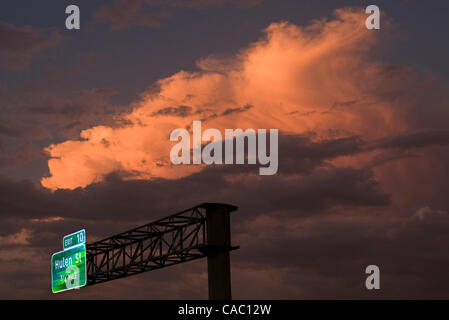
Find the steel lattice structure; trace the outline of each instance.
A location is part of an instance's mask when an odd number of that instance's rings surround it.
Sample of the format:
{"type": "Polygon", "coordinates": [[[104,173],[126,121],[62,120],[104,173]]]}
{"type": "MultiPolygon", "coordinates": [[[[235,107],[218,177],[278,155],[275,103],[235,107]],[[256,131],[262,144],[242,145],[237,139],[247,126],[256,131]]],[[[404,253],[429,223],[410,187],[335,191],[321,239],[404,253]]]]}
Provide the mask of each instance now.
{"type": "Polygon", "coordinates": [[[102,240],[87,245],[87,285],[92,285],[172,265],[205,257],[208,253],[206,222],[206,208],[208,204],[203,204],[158,220],[102,240]]]}

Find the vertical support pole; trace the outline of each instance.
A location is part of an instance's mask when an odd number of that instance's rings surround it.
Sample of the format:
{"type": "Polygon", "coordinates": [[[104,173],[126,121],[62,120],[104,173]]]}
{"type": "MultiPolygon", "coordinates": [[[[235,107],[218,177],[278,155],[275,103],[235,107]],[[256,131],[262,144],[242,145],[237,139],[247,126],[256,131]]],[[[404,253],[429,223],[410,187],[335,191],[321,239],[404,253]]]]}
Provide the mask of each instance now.
{"type": "Polygon", "coordinates": [[[208,284],[209,296],[209,300],[229,300],[232,298],[231,291],[231,284],[230,261],[229,251],[231,250],[230,218],[229,213],[237,208],[226,204],[205,203],[206,213],[207,239],[208,284]]]}

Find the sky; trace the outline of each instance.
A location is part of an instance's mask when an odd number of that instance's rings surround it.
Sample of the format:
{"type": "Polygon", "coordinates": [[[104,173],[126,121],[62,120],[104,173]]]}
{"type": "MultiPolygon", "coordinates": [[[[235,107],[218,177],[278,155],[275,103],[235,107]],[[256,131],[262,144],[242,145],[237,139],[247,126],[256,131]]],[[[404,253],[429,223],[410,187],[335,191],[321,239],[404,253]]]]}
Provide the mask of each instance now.
{"type": "Polygon", "coordinates": [[[231,253],[233,298],[240,299],[349,299],[448,298],[449,189],[449,81],[448,1],[397,0],[393,1],[183,0],[43,1],[2,0],[0,15],[0,299],[207,299],[207,268],[205,259],[55,295],[51,294],[50,255],[60,250],[63,236],[85,227],[88,243],[205,202],[224,202],[240,207],[231,217],[232,243],[241,247],[231,253]],[[170,133],[177,128],[190,129],[195,120],[202,120],[203,129],[279,129],[279,168],[275,175],[260,176],[257,165],[173,165],[170,161],[170,133]],[[71,4],[80,6],[81,30],[65,29],[65,7],[71,4]],[[365,289],[365,267],[375,264],[380,268],[381,290],[365,289]],[[381,10],[380,30],[366,30],[366,5],[377,4],[381,10]]]}

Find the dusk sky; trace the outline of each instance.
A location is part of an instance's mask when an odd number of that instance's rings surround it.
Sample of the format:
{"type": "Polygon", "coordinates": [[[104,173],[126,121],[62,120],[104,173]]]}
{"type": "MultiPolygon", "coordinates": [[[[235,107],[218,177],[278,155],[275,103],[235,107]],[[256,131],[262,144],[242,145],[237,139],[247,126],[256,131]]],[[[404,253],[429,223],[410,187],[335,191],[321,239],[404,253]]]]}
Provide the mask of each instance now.
{"type": "Polygon", "coordinates": [[[51,293],[50,254],[61,250],[63,236],[85,227],[89,243],[207,201],[226,203],[240,207],[231,217],[232,243],[241,247],[231,253],[232,291],[235,299],[449,298],[449,41],[449,2],[441,0],[350,1],[274,0],[100,0],[57,1],[1,0],[0,21],[0,299],[207,299],[207,265],[204,259],[55,295],[51,293]],[[279,168],[275,175],[259,175],[259,165],[173,165],[170,160],[170,133],[177,128],[191,129],[193,121],[201,120],[203,129],[279,129],[279,168]],[[67,30],[65,8],[72,3],[81,8],[81,30],[67,30]],[[365,289],[365,267],[377,264],[381,275],[381,290],[365,289]],[[381,9],[380,30],[367,30],[365,8],[373,3],[381,9]]]}

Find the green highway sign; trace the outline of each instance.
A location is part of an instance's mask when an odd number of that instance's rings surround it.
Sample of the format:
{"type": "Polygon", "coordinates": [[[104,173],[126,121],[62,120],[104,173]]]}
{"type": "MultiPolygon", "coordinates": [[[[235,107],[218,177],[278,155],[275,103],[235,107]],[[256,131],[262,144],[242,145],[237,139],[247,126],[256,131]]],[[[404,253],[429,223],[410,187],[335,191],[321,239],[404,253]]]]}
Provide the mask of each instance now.
{"type": "Polygon", "coordinates": [[[85,229],[81,230],[66,236],[63,239],[63,249],[65,250],[70,248],[81,244],[85,244],[86,238],[86,234],[85,229]]]}
{"type": "Polygon", "coordinates": [[[86,254],[86,244],[82,244],[53,254],[51,258],[52,276],[52,292],[56,293],[68,290],[79,288],[86,285],[87,281],[86,254]]]}

